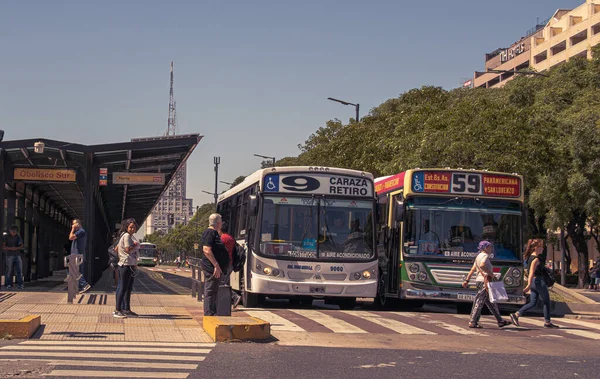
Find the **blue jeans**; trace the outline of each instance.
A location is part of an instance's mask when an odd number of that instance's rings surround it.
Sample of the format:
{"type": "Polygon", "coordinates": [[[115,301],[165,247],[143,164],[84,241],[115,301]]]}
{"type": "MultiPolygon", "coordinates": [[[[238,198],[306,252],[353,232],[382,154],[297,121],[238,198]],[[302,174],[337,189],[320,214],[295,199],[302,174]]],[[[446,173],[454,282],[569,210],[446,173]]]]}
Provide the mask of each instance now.
{"type": "Polygon", "coordinates": [[[529,303],[524,305],[518,312],[518,315],[521,316],[526,312],[531,309],[535,308],[537,303],[538,299],[541,298],[543,302],[543,309],[544,317],[546,322],[551,322],[550,313],[550,298],[547,286],[544,281],[541,277],[534,277],[532,283],[530,287],[531,291],[530,299],[529,303]]]}
{"type": "Polygon", "coordinates": [[[132,266],[119,266],[119,282],[116,293],[116,311],[131,311],[130,303],[131,293],[133,288],[134,280],[137,271],[136,267],[132,266]]]}
{"type": "Polygon", "coordinates": [[[17,267],[16,268],[15,273],[16,279],[18,286],[23,286],[22,267],[22,260],[21,256],[17,255],[18,256],[6,256],[6,267],[5,286],[13,286],[13,266],[17,267]]]}

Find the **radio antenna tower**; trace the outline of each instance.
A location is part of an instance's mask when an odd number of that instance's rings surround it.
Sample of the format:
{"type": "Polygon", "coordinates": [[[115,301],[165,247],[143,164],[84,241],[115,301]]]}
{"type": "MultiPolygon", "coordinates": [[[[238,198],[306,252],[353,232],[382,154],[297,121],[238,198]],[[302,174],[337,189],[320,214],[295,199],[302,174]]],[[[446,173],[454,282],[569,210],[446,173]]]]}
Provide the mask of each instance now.
{"type": "Polygon", "coordinates": [[[173,62],[171,62],[170,71],[170,94],[169,105],[168,124],[167,135],[169,136],[177,134],[176,111],[176,104],[174,100],[174,93],[173,89],[174,79],[174,68],[173,62]]]}

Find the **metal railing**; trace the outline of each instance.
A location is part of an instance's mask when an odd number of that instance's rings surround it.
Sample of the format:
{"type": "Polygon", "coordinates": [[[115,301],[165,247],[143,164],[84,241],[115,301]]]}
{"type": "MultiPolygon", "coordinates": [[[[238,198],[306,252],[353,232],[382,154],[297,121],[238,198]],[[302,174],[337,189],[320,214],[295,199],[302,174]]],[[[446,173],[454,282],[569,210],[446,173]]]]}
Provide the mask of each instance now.
{"type": "Polygon", "coordinates": [[[204,288],[203,273],[200,267],[200,263],[201,259],[197,258],[188,257],[187,260],[192,273],[191,280],[192,281],[191,288],[191,296],[197,298],[197,301],[202,301],[203,297],[204,288]]]}

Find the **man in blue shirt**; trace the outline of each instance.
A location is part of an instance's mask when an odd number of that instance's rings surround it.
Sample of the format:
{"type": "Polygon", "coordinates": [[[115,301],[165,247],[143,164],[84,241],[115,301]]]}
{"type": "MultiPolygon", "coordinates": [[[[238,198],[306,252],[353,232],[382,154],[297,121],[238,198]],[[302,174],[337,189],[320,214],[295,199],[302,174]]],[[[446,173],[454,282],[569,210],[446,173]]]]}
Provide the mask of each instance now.
{"type": "MultiPolygon", "coordinates": [[[[87,242],[87,233],[83,228],[80,220],[75,218],[72,222],[72,228],[68,238],[72,241],[71,250],[71,254],[81,254],[85,256],[85,250],[87,242]]],[[[91,287],[87,282],[83,276],[83,274],[81,274],[78,280],[79,282],[79,292],[80,294],[88,291],[91,287]]]]}
{"type": "Polygon", "coordinates": [[[9,234],[4,237],[2,249],[5,251],[6,257],[6,269],[5,284],[7,289],[11,289],[13,282],[13,267],[16,267],[15,274],[17,283],[19,290],[24,288],[22,273],[22,261],[21,252],[23,248],[23,240],[17,232],[17,227],[12,225],[9,229],[9,234]]]}

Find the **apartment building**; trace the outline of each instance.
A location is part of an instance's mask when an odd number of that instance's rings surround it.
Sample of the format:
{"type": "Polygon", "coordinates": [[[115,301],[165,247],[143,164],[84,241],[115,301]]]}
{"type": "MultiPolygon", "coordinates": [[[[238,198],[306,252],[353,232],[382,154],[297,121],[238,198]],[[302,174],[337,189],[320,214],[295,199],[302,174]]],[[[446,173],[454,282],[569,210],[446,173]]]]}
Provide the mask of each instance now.
{"type": "Polygon", "coordinates": [[[591,58],[591,48],[600,43],[600,0],[586,0],[585,3],[574,9],[558,9],[551,18],[535,26],[525,36],[506,48],[499,48],[485,55],[485,72],[475,72],[472,81],[473,87],[492,88],[501,87],[515,77],[515,71],[528,69],[539,72],[544,71],[573,57],[584,57],[591,58]]]}
{"type": "Polygon", "coordinates": [[[591,60],[591,48],[600,43],[600,0],[588,0],[583,4],[572,10],[561,9],[557,10],[540,35],[536,35],[532,40],[531,57],[532,55],[531,68],[539,72],[547,70],[574,57],[585,57],[591,60]]]}

